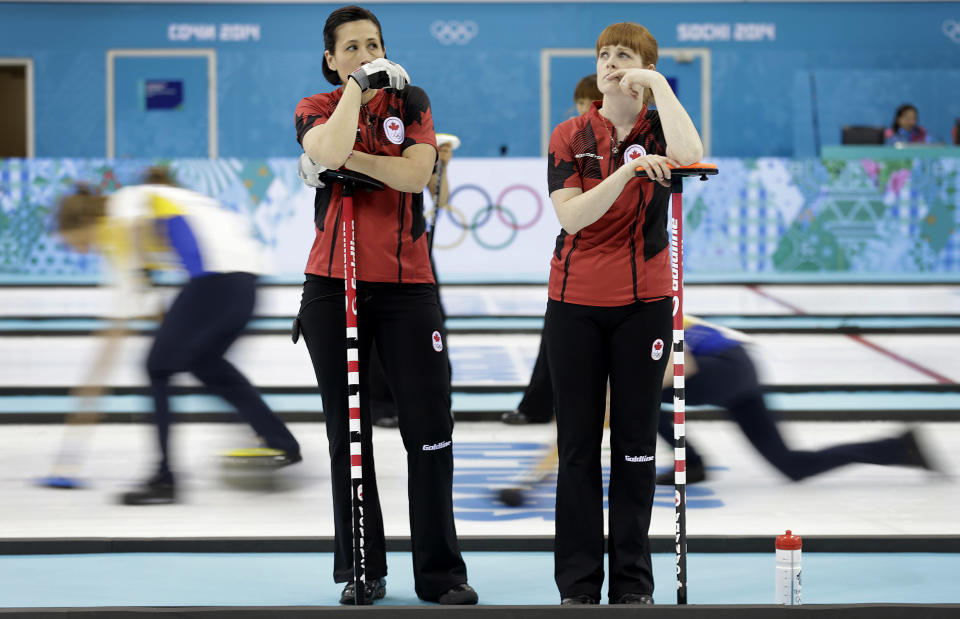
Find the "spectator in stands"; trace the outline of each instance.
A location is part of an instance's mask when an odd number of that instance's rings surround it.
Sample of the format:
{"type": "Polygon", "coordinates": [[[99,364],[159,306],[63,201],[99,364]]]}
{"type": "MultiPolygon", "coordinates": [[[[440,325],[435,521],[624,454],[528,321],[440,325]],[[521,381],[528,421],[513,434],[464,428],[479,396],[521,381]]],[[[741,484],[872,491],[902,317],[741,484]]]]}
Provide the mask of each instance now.
{"type": "Polygon", "coordinates": [[[910,104],[902,104],[897,110],[891,127],[884,131],[884,140],[886,144],[891,145],[903,143],[915,144],[932,142],[931,138],[923,127],[918,124],[918,113],[916,107],[910,104]]]}

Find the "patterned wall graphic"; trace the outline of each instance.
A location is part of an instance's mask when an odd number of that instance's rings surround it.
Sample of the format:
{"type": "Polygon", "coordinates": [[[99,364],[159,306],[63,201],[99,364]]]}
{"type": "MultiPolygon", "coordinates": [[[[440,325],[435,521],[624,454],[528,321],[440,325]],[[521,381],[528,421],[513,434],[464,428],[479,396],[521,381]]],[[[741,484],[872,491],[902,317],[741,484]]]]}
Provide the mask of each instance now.
{"type": "MultiPolygon", "coordinates": [[[[717,159],[721,173],[707,182],[688,181],[684,189],[686,273],[738,277],[785,274],[847,274],[899,275],[915,273],[956,274],[960,265],[960,241],[957,236],[960,159],[834,160],[717,159]]],[[[289,277],[301,273],[313,236],[311,193],[298,181],[295,159],[188,159],[168,161],[71,159],[0,160],[0,275],[31,279],[88,279],[100,276],[101,260],[68,251],[57,239],[51,224],[57,200],[80,181],[109,192],[138,180],[149,165],[167,162],[182,185],[218,198],[227,208],[246,214],[274,260],[276,273],[289,277]]],[[[560,229],[545,191],[545,160],[461,159],[451,164],[452,211],[439,219],[437,256],[441,275],[452,280],[544,280],[553,238],[560,229]]]]}
{"type": "Polygon", "coordinates": [[[217,198],[228,208],[247,215],[259,240],[267,247],[277,273],[301,273],[313,237],[312,220],[312,193],[297,179],[295,159],[238,160],[234,159],[124,160],[66,159],[0,160],[0,270],[1,274],[50,279],[62,279],[99,277],[103,265],[97,256],[82,255],[68,250],[56,237],[53,222],[57,200],[81,182],[109,193],[120,187],[139,182],[148,166],[159,164],[169,165],[178,182],[186,187],[217,198]]]}
{"type": "Polygon", "coordinates": [[[685,186],[685,265],[689,273],[835,273],[868,274],[955,273],[960,262],[960,240],[957,236],[960,159],[877,160],[755,159],[719,159],[721,173],[706,183],[688,182],[685,186]]]}

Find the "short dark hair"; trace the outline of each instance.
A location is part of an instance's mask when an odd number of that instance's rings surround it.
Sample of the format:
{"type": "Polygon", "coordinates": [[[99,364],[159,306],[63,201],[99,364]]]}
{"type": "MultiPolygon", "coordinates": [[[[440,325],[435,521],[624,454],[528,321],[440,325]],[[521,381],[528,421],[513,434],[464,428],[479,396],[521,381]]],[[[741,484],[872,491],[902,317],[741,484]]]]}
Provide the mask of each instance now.
{"type": "Polygon", "coordinates": [[[603,95],[599,90],[597,83],[597,74],[591,74],[581,79],[576,86],[573,97],[575,102],[581,99],[587,99],[591,101],[599,100],[603,99],[603,95]]]}
{"type": "Polygon", "coordinates": [[[57,228],[61,231],[70,231],[85,228],[95,224],[105,215],[106,198],[86,185],[77,185],[74,193],[63,198],[60,202],[56,217],[57,228]]]}
{"type": "Polygon", "coordinates": [[[176,186],[176,182],[168,166],[151,166],[146,172],[144,176],[144,183],[152,185],[163,185],[176,186]]]}
{"type": "MultiPolygon", "coordinates": [[[[343,24],[355,21],[369,20],[375,25],[380,35],[381,48],[385,49],[381,26],[375,15],[365,8],[354,5],[350,5],[335,10],[328,16],[323,30],[324,46],[325,50],[335,54],[336,34],[337,28],[343,24]]],[[[322,62],[322,71],[325,78],[333,85],[340,85],[341,81],[339,76],[336,72],[329,68],[325,57],[322,62]]]]}

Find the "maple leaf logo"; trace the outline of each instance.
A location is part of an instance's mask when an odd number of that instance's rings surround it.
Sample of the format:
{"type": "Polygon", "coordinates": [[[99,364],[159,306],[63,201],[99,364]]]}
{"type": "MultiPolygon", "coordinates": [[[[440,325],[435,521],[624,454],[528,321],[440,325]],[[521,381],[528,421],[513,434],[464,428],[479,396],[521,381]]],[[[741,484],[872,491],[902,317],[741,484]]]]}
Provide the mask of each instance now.
{"type": "Polygon", "coordinates": [[[398,124],[394,122],[387,126],[392,131],[396,131],[400,128],[398,124]]]}
{"type": "Polygon", "coordinates": [[[629,155],[631,160],[633,160],[641,156],[639,151],[634,151],[629,155]]]}
{"type": "Polygon", "coordinates": [[[659,341],[654,344],[654,349],[658,351],[662,349],[663,345],[663,343],[659,341]]]}

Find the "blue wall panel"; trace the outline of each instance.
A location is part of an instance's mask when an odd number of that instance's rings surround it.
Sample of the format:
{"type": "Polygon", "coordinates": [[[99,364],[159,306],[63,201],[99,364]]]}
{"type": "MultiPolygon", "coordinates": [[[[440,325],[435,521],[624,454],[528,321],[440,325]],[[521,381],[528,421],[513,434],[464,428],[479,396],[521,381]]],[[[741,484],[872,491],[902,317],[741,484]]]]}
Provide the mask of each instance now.
{"type": "Polygon", "coordinates": [[[119,57],[114,60],[115,88],[114,92],[115,118],[115,152],[117,157],[128,158],[160,156],[165,157],[208,157],[208,59],[204,57],[119,57]],[[182,89],[182,100],[177,109],[146,109],[146,81],[165,80],[180,81],[182,89]]]}
{"type": "MultiPolygon", "coordinates": [[[[830,71],[843,72],[900,71],[884,88],[888,98],[854,108],[843,87],[817,103],[822,107],[861,111],[864,118],[880,117],[886,123],[894,105],[922,95],[921,121],[936,135],[944,137],[956,116],[952,90],[930,88],[921,93],[907,76],[916,71],[956,71],[960,66],[960,18],[953,3],[921,2],[787,3],[529,3],[395,3],[370,5],[382,22],[389,56],[402,63],[432,98],[438,128],[461,135],[464,156],[496,156],[504,144],[512,156],[537,156],[540,147],[539,54],[544,47],[592,47],[600,30],[609,23],[631,19],[649,26],[663,47],[708,47],[712,54],[713,155],[720,156],[786,156],[809,153],[794,138],[803,135],[795,80],[798,73],[830,71]],[[776,39],[750,42],[679,40],[678,25],[693,23],[773,23],[776,39]],[[477,34],[463,44],[441,41],[431,33],[433,23],[474,22],[477,34]]],[[[0,5],[0,55],[33,57],[36,81],[36,155],[101,157],[105,154],[104,54],[112,48],[213,48],[217,50],[221,156],[295,156],[292,113],[298,98],[330,89],[318,70],[322,57],[322,25],[333,4],[92,4],[4,3],[0,5]],[[259,25],[259,39],[248,41],[171,41],[170,24],[243,23],[259,25]]],[[[840,115],[823,112],[820,128],[825,144],[838,140],[840,115]]],[[[944,83],[952,74],[933,74],[932,83],[944,83]]]]}

